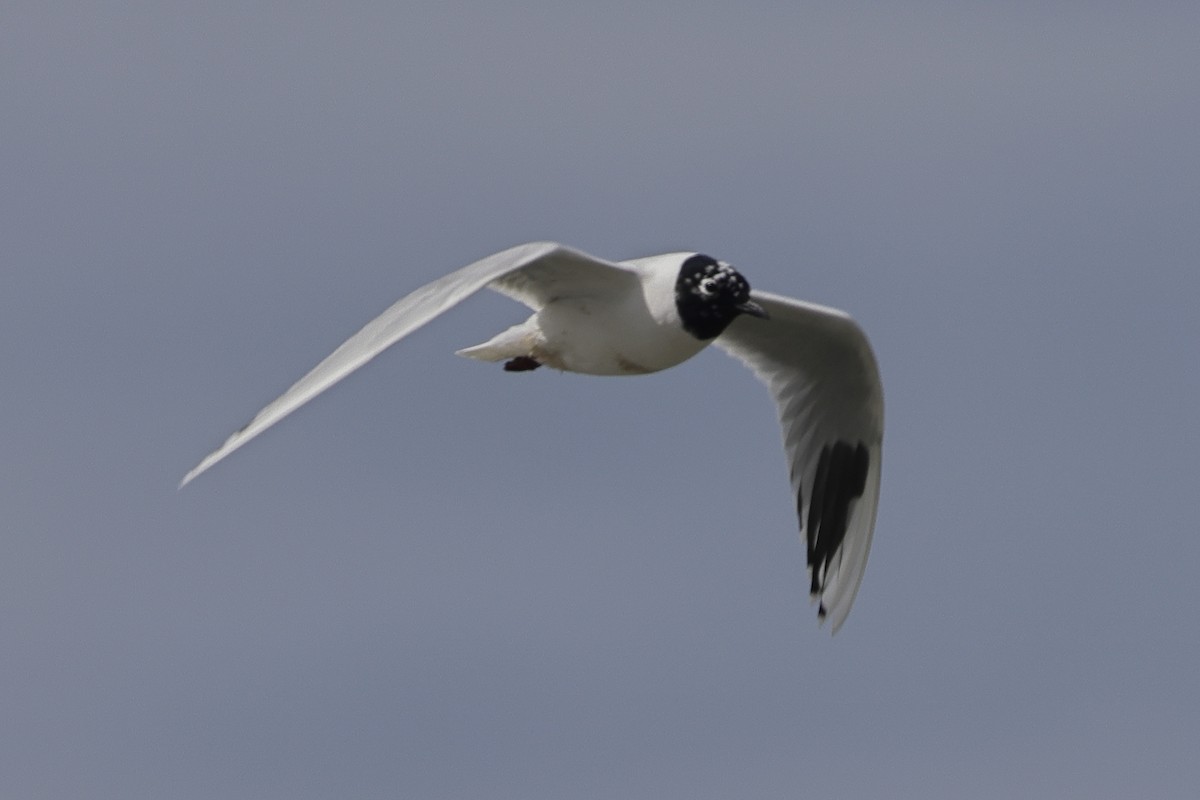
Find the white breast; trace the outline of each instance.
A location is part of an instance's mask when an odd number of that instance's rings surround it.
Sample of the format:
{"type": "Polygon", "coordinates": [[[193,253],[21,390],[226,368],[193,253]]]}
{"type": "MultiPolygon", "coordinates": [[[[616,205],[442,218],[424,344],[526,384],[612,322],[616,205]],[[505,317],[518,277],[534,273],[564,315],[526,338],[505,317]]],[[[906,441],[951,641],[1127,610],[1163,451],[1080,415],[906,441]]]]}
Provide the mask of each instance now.
{"type": "Polygon", "coordinates": [[[677,365],[698,353],[707,345],[681,329],[673,304],[668,308],[652,308],[644,294],[626,296],[619,301],[576,298],[552,302],[535,315],[533,321],[540,330],[541,339],[534,357],[551,367],[580,373],[598,375],[626,375],[651,373],[677,365]]]}

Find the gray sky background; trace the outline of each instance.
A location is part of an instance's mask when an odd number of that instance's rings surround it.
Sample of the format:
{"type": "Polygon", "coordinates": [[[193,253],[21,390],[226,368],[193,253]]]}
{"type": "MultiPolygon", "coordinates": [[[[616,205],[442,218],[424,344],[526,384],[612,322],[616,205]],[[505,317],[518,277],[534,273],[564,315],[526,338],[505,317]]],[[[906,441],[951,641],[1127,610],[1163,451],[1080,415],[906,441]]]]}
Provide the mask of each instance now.
{"type": "Polygon", "coordinates": [[[173,798],[836,798],[1193,797],[1200,778],[1198,455],[1200,248],[1200,7],[1193,3],[630,3],[567,9],[563,3],[9,3],[0,12],[0,788],[4,797],[173,798]],[[408,290],[484,254],[544,237],[617,259],[694,248],[737,264],[756,287],[849,309],[872,336],[888,399],[882,502],[871,561],[853,614],[835,639],[815,624],[771,401],[738,363],[714,351],[665,374],[617,381],[541,372],[516,376],[451,355],[526,315],[503,297],[478,297],[384,356],[177,494],[181,474],[358,327],[408,290]]]}

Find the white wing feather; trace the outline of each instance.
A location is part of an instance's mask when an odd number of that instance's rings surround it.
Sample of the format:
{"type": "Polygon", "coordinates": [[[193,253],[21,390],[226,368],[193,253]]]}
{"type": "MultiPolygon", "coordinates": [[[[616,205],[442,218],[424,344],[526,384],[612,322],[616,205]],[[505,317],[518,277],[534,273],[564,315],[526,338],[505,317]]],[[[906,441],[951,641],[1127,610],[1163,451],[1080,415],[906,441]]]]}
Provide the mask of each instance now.
{"type": "Polygon", "coordinates": [[[762,292],[752,292],[752,296],[770,315],[769,321],[742,315],[714,343],[745,363],[770,389],[778,408],[800,525],[810,549],[810,579],[818,571],[812,582],[823,616],[829,616],[835,633],[848,615],[864,571],[871,542],[878,501],[884,401],[877,365],[866,336],[850,317],[841,311],[762,292]],[[823,451],[840,443],[865,446],[868,462],[861,493],[849,503],[844,536],[824,563],[812,563],[813,532],[808,523],[823,451]]]}
{"type": "Polygon", "coordinates": [[[566,294],[590,294],[617,289],[635,275],[630,269],[551,242],[535,242],[511,248],[484,258],[417,289],[394,304],[340,346],[278,398],[271,403],[184,476],[181,487],[317,395],[366,363],[387,348],[478,291],[489,286],[537,310],[556,297],[566,294]]]}

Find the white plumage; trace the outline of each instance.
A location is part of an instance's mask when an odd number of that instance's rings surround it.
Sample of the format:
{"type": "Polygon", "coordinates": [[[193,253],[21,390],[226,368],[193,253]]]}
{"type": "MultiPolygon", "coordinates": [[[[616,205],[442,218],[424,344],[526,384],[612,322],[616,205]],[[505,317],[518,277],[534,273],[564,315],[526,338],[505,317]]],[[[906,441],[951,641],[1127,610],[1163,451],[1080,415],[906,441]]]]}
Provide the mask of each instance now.
{"type": "Polygon", "coordinates": [[[876,363],[867,339],[855,322],[843,312],[767,293],[751,292],[744,278],[729,265],[695,253],[674,253],[617,263],[606,261],[556,243],[540,242],[518,246],[487,257],[428,284],[401,299],[359,331],[187,473],[181,487],[391,345],[486,286],[525,304],[535,312],[525,321],[459,354],[487,361],[507,360],[506,369],[525,370],[544,365],[563,370],[598,375],[631,375],[658,371],[681,363],[713,343],[741,360],[767,385],[777,403],[799,521],[807,546],[811,591],[836,632],[850,610],[866,565],[877,509],[884,403],[876,363]]]}

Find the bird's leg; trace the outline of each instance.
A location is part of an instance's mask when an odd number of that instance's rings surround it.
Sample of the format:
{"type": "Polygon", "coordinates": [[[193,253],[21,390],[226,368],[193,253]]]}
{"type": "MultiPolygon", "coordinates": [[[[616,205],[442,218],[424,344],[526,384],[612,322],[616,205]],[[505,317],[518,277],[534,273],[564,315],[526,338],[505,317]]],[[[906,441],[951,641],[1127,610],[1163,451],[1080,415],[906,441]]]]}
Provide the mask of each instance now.
{"type": "Polygon", "coordinates": [[[517,356],[507,361],[503,366],[504,371],[514,372],[531,371],[541,366],[542,364],[532,357],[524,356],[517,356]]]}

